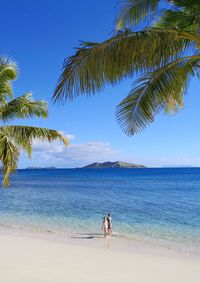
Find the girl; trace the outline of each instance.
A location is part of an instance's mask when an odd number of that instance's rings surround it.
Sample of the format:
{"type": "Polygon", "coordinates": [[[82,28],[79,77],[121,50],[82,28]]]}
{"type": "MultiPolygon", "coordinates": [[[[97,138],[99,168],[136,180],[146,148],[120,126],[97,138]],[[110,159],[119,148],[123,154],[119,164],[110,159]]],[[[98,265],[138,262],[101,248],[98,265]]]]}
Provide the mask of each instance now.
{"type": "Polygon", "coordinates": [[[108,234],[108,221],[106,216],[105,218],[104,216],[102,225],[102,229],[104,232],[104,237],[105,239],[108,234]]]}

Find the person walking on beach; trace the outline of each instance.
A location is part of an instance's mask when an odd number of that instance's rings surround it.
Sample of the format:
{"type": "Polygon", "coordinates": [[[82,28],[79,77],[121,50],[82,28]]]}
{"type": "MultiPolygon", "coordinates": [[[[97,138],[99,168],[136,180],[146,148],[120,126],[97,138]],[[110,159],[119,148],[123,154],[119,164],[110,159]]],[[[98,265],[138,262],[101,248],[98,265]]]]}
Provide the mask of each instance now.
{"type": "Polygon", "coordinates": [[[111,235],[112,233],[112,218],[110,213],[109,212],[107,216],[108,226],[108,234],[111,235]]]}
{"type": "Polygon", "coordinates": [[[108,222],[107,217],[105,217],[103,218],[102,229],[104,233],[104,238],[106,238],[108,234],[108,222]]]}

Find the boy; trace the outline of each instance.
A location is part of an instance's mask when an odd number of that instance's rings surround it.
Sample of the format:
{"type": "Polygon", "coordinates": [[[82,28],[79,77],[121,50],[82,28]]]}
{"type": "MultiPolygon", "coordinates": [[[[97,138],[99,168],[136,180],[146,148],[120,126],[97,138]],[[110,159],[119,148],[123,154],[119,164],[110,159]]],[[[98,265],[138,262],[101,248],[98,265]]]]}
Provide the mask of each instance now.
{"type": "Polygon", "coordinates": [[[109,212],[107,217],[108,225],[108,232],[110,236],[112,233],[112,218],[110,213],[109,212]]]}

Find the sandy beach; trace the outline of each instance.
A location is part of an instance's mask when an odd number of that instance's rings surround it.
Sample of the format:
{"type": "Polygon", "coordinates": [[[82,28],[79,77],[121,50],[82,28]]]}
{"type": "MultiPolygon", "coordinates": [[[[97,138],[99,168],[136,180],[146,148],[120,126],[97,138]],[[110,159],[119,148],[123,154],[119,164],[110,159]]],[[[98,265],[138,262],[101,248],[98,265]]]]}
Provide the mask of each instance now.
{"type": "Polygon", "coordinates": [[[119,243],[112,245],[113,238],[104,240],[102,237],[92,239],[83,237],[70,239],[49,234],[43,234],[35,232],[28,232],[21,230],[7,230],[0,233],[0,248],[1,252],[0,263],[0,282],[5,283],[28,283],[60,282],[58,283],[71,282],[75,283],[84,282],[123,282],[174,283],[199,282],[200,278],[200,262],[199,258],[191,258],[187,256],[176,256],[163,250],[159,252],[153,249],[131,250],[127,246],[124,250],[123,245],[116,248],[119,243]]]}

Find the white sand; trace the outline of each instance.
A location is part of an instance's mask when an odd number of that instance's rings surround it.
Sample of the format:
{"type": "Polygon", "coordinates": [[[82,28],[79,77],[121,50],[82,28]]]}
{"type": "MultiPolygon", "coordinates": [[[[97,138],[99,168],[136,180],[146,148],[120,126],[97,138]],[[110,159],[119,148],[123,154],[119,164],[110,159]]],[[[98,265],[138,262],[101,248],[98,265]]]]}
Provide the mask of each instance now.
{"type": "Polygon", "coordinates": [[[117,250],[110,247],[110,240],[98,239],[87,240],[75,239],[56,239],[56,235],[46,236],[40,236],[36,233],[28,234],[21,232],[14,233],[9,231],[5,233],[0,233],[0,282],[3,283],[64,283],[86,283],[104,282],[127,283],[131,282],[156,283],[196,283],[200,282],[200,263],[199,259],[191,259],[185,256],[179,257],[167,254],[160,255],[156,252],[135,252],[121,249],[117,250]]]}

